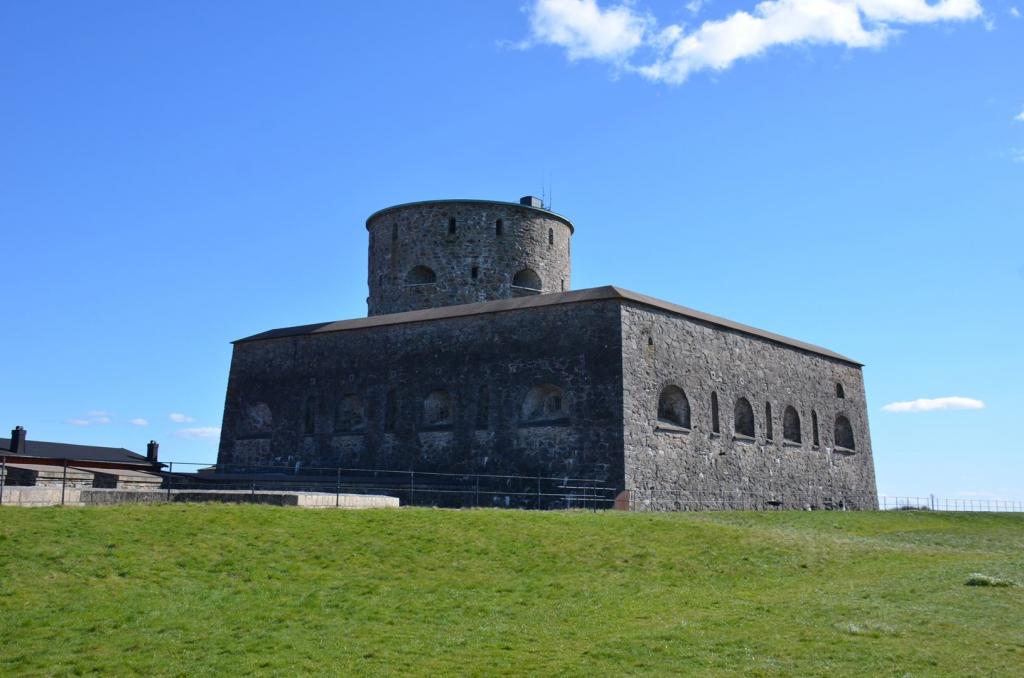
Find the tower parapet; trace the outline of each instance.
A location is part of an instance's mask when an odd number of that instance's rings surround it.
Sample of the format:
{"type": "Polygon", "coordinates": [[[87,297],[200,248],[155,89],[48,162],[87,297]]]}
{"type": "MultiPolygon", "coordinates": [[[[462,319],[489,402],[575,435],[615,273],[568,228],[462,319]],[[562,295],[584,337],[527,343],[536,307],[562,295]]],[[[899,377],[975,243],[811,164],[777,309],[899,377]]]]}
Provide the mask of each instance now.
{"type": "Polygon", "coordinates": [[[403,204],[379,210],[367,219],[366,226],[369,233],[368,312],[370,316],[444,306],[570,290],[572,223],[566,218],[544,209],[537,198],[526,196],[518,203],[477,200],[439,200],[403,204]]]}

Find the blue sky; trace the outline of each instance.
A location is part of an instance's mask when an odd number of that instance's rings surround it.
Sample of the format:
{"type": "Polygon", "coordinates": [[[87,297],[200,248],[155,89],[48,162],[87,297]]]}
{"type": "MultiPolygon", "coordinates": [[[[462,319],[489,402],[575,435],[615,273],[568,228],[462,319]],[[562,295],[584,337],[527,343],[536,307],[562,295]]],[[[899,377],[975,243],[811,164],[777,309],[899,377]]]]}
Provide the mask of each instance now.
{"type": "Polygon", "coordinates": [[[549,185],[555,210],[575,220],[574,288],[614,284],[832,348],[864,362],[879,488],[884,493],[1024,498],[1021,383],[1024,373],[1024,1],[812,0],[598,3],[581,0],[513,2],[284,3],[6,2],[0,6],[0,222],[3,238],[0,427],[27,426],[30,438],[122,446],[137,450],[156,437],[167,460],[213,461],[232,340],[269,328],[365,315],[366,216],[383,206],[412,200],[461,197],[513,200],[549,185]],[[984,408],[889,413],[887,403],[949,397],[980,400],[984,408]]]}

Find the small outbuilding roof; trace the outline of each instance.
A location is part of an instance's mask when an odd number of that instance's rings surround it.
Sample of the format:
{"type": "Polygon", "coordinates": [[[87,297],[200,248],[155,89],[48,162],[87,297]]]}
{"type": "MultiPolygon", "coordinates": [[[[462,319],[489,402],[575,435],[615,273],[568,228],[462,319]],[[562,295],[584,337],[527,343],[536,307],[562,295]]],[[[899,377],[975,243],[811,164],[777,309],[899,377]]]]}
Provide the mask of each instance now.
{"type": "Polygon", "coordinates": [[[472,316],[557,305],[612,300],[632,302],[782,345],[813,353],[860,367],[862,363],[822,347],[769,332],[706,313],[613,286],[604,286],[573,291],[535,295],[467,304],[441,307],[270,330],[234,341],[239,343],[295,336],[312,335],[472,316]]]}
{"type": "MultiPolygon", "coordinates": [[[[93,446],[31,440],[26,440],[24,452],[16,456],[27,458],[55,459],[81,461],[133,464],[153,466],[144,456],[123,448],[93,446]]],[[[11,438],[0,438],[0,455],[8,455],[9,461],[14,455],[11,449],[11,438]]]]}

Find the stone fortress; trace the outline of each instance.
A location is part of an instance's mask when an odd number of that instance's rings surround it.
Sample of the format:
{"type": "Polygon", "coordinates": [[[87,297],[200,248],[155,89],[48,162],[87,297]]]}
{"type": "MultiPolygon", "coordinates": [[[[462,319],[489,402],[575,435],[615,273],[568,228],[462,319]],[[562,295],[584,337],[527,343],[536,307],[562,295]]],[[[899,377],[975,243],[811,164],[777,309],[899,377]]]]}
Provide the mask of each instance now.
{"type": "Polygon", "coordinates": [[[877,499],[861,364],[832,351],[612,286],[570,291],[572,223],[529,196],[517,203],[477,200],[437,200],[392,206],[369,216],[368,317],[272,330],[234,342],[217,467],[254,471],[264,467],[385,469],[597,479],[616,490],[619,505],[641,510],[732,507],[874,509],[877,499]]]}

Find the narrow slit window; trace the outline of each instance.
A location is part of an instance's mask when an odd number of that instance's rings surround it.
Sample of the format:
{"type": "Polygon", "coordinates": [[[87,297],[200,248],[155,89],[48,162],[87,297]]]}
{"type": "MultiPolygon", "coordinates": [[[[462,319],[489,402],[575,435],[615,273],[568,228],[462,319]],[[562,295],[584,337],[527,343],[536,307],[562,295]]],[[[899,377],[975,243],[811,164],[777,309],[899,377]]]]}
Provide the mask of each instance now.
{"type": "Polygon", "coordinates": [[[552,228],[549,228],[548,235],[548,242],[549,246],[553,246],[554,242],[554,233],[552,228]]]}
{"type": "Polygon", "coordinates": [[[448,221],[448,234],[456,234],[456,219],[452,216],[448,221]]]}
{"type": "Polygon", "coordinates": [[[385,400],[384,415],[384,430],[388,432],[394,431],[396,420],[396,395],[394,390],[392,390],[387,392],[385,400]]]}
{"type": "Polygon", "coordinates": [[[819,437],[818,420],[817,416],[816,411],[812,410],[812,435],[813,445],[816,447],[820,446],[819,437]]]}
{"type": "Polygon", "coordinates": [[[499,218],[495,222],[495,232],[496,236],[503,236],[503,220],[499,218]]]}
{"type": "Polygon", "coordinates": [[[474,280],[478,279],[479,275],[479,267],[477,266],[473,266],[471,270],[471,276],[474,280]]]}
{"type": "Polygon", "coordinates": [[[770,441],[773,440],[773,431],[772,410],[770,402],[766,402],[765,407],[766,440],[770,441]]]}
{"type": "Polygon", "coordinates": [[[712,391],[711,398],[711,415],[712,433],[720,433],[719,416],[719,407],[717,393],[712,391]]]}

